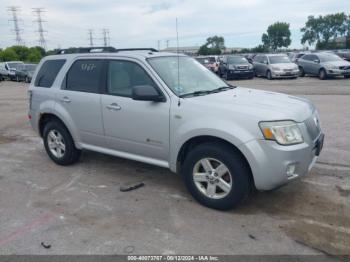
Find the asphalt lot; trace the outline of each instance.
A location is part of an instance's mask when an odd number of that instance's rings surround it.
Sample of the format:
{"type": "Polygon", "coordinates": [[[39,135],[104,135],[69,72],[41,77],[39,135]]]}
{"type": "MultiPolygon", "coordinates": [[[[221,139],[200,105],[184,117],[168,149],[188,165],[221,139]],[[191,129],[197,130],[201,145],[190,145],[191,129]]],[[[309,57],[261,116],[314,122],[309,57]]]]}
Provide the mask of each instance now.
{"type": "Polygon", "coordinates": [[[320,113],[321,121],[326,137],[324,149],[316,165],[309,176],[272,192],[257,193],[238,209],[227,212],[220,212],[203,207],[196,203],[187,192],[179,176],[161,168],[91,152],[84,152],[79,163],[69,167],[56,166],[46,155],[42,142],[31,129],[27,120],[26,84],[0,81],[0,254],[318,254],[322,253],[337,254],[350,254],[350,80],[339,79],[323,81],[308,77],[295,80],[269,80],[262,79],[230,81],[235,85],[286,93],[306,97],[315,103],[320,113]],[[118,187],[141,181],[145,183],[144,187],[128,192],[121,192],[118,187]],[[42,247],[41,242],[52,247],[48,249],[42,247]]]}

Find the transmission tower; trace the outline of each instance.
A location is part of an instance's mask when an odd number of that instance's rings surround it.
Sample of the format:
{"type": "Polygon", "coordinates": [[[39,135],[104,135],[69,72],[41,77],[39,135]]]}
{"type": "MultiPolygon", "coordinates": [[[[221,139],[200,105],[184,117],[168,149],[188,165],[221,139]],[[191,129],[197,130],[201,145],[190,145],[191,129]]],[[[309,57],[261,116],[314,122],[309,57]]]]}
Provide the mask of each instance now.
{"type": "Polygon", "coordinates": [[[110,39],[109,34],[109,30],[104,28],[103,30],[102,28],[102,32],[103,38],[102,38],[103,40],[103,44],[105,47],[109,45],[110,39]]]}
{"type": "Polygon", "coordinates": [[[94,46],[93,43],[93,38],[94,40],[93,35],[93,30],[91,29],[88,30],[89,42],[90,46],[93,47],[94,46]]]}
{"type": "Polygon", "coordinates": [[[14,27],[13,31],[14,31],[16,36],[15,40],[17,45],[24,45],[24,41],[22,40],[21,35],[22,30],[19,26],[19,23],[18,23],[20,19],[18,18],[17,13],[18,12],[20,11],[20,8],[15,6],[11,6],[6,9],[12,14],[12,19],[8,20],[11,21],[14,23],[14,27]]]}
{"type": "Polygon", "coordinates": [[[43,28],[43,21],[41,15],[41,14],[46,11],[42,8],[32,8],[33,12],[36,16],[36,20],[32,21],[35,22],[36,22],[38,26],[38,31],[37,29],[38,35],[38,40],[39,46],[40,46],[45,49],[46,49],[46,41],[44,35],[45,31],[46,32],[43,28]]]}

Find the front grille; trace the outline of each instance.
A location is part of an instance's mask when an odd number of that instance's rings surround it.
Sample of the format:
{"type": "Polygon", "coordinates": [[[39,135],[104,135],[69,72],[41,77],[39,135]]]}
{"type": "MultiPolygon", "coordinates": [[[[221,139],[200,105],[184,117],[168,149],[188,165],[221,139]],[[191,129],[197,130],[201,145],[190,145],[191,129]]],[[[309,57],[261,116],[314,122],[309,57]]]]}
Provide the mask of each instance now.
{"type": "Polygon", "coordinates": [[[285,69],[282,71],[287,72],[292,72],[294,70],[290,69],[285,69]]]}
{"type": "Polygon", "coordinates": [[[347,70],[350,69],[350,66],[340,66],[339,69],[343,70],[347,70]]]}
{"type": "Polygon", "coordinates": [[[316,114],[314,113],[313,115],[306,120],[305,119],[305,124],[307,128],[309,134],[312,140],[314,140],[318,137],[321,132],[321,130],[319,120],[316,114]]]}
{"type": "Polygon", "coordinates": [[[247,70],[248,68],[248,66],[237,66],[237,69],[240,70],[247,70]]]}

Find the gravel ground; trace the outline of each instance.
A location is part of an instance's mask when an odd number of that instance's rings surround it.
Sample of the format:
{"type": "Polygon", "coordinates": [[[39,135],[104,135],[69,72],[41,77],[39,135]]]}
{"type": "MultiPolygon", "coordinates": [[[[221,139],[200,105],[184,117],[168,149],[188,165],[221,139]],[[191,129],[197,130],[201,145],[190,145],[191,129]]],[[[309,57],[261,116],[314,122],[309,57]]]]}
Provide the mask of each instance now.
{"type": "Polygon", "coordinates": [[[41,139],[31,130],[26,117],[27,109],[26,97],[27,85],[13,82],[0,82],[0,254],[323,254],[350,254],[350,141],[349,137],[350,123],[350,80],[338,79],[321,81],[316,78],[302,78],[295,80],[267,80],[257,78],[253,80],[231,81],[235,85],[286,93],[305,97],[313,101],[319,110],[326,139],[322,154],[309,176],[271,192],[256,193],[240,208],[227,212],[220,212],[203,207],[196,203],[187,192],[179,176],[161,168],[92,152],[84,152],[80,162],[74,166],[66,167],[57,166],[46,156],[41,139]],[[118,187],[143,181],[144,187],[129,192],[121,193],[118,187]],[[42,243],[52,245],[49,249],[43,248],[42,243]]]}

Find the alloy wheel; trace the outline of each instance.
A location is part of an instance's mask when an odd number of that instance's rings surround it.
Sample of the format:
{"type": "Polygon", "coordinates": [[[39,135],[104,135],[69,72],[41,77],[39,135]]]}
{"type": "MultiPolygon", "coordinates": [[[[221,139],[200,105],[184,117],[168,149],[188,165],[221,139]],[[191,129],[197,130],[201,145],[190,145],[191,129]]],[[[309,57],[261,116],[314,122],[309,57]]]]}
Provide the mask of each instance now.
{"type": "Polygon", "coordinates": [[[48,142],[48,146],[51,153],[57,158],[62,158],[64,155],[66,151],[65,141],[64,140],[62,135],[56,130],[51,130],[48,134],[47,138],[48,142]]]}

